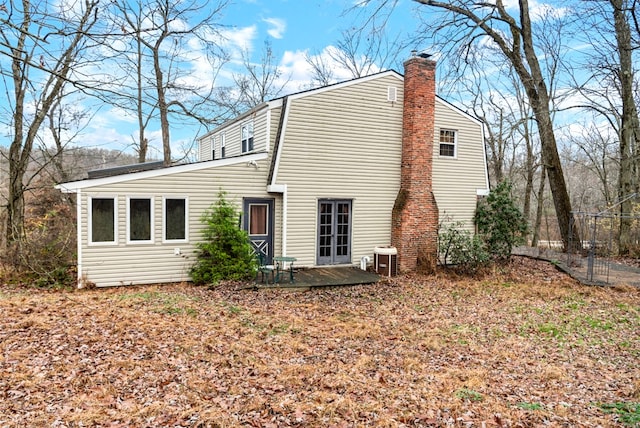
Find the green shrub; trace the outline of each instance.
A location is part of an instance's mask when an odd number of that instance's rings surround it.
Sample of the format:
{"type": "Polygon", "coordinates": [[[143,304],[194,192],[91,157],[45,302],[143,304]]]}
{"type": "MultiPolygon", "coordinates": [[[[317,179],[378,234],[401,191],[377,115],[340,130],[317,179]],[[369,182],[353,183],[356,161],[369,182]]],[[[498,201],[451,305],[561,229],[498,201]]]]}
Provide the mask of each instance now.
{"type": "Polygon", "coordinates": [[[196,255],[197,259],[190,272],[193,281],[197,284],[216,284],[222,280],[243,280],[254,276],[256,271],[256,264],[247,233],[239,227],[239,212],[225,199],[226,193],[220,190],[217,201],[204,214],[201,219],[205,227],[203,231],[203,241],[197,244],[196,255]]]}
{"type": "Polygon", "coordinates": [[[513,246],[524,242],[527,231],[527,224],[523,215],[516,205],[514,200],[511,196],[511,184],[505,180],[496,186],[485,199],[479,203],[474,217],[474,221],[480,236],[486,245],[486,249],[494,260],[506,260],[510,258],[513,246]]]}
{"type": "Polygon", "coordinates": [[[463,222],[458,222],[447,226],[440,230],[438,244],[441,264],[445,266],[452,264],[464,271],[473,272],[487,264],[490,258],[485,248],[484,242],[477,235],[473,235],[469,230],[465,229],[463,222]]]}

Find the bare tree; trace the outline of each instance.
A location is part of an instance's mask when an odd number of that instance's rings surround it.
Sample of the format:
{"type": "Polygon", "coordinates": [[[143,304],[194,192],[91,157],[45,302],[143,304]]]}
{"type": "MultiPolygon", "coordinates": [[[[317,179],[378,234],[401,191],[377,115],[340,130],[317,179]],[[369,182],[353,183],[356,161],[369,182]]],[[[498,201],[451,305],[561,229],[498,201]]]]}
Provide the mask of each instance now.
{"type": "MultiPolygon", "coordinates": [[[[334,82],[336,76],[335,69],[338,68],[345,71],[352,78],[358,78],[372,74],[381,70],[399,68],[399,56],[407,47],[407,42],[401,33],[391,34],[388,25],[389,14],[382,13],[382,7],[376,13],[365,17],[364,23],[341,31],[341,37],[334,42],[334,46],[329,46],[320,53],[306,54],[306,62],[311,67],[313,86],[325,86],[334,82]]],[[[350,9],[363,13],[360,7],[350,9]]]]}
{"type": "Polygon", "coordinates": [[[290,77],[285,77],[282,72],[277,63],[277,59],[274,53],[270,42],[267,39],[264,43],[262,53],[258,64],[253,63],[250,58],[250,54],[247,50],[242,53],[243,68],[242,73],[234,73],[233,77],[238,95],[237,100],[236,113],[242,112],[280,95],[290,80],[290,77]]]}
{"type": "MultiPolygon", "coordinates": [[[[47,136],[54,140],[52,145],[46,138],[39,138],[39,148],[42,160],[39,171],[46,171],[51,177],[50,181],[58,183],[82,178],[76,173],[80,172],[74,166],[73,162],[66,162],[65,155],[70,145],[80,137],[87,126],[93,114],[87,109],[80,107],[77,98],[73,103],[65,104],[64,99],[69,98],[68,94],[62,93],[54,103],[48,113],[45,123],[48,132],[47,136]],[[46,169],[47,165],[51,164],[52,168],[46,169]]],[[[33,158],[36,162],[37,157],[33,158]]]]}
{"type": "Polygon", "coordinates": [[[585,32],[582,36],[591,48],[584,60],[583,70],[589,71],[588,79],[580,82],[577,77],[581,73],[574,73],[573,88],[584,98],[584,103],[578,107],[595,113],[606,122],[617,135],[619,164],[618,173],[618,190],[619,212],[622,214],[617,238],[621,255],[629,253],[631,244],[631,219],[628,215],[632,210],[633,199],[629,197],[640,192],[640,124],[636,99],[638,80],[634,67],[633,52],[640,47],[640,35],[637,17],[637,0],[600,0],[581,3],[583,8],[580,12],[591,31],[585,32]]]}
{"type": "Polygon", "coordinates": [[[392,68],[396,64],[399,53],[403,51],[399,34],[392,39],[387,36],[386,25],[379,26],[374,24],[364,28],[352,28],[342,31],[340,39],[336,41],[336,49],[331,49],[327,51],[330,58],[338,65],[349,71],[353,79],[369,75],[385,68],[392,68]]]}
{"type": "Polygon", "coordinates": [[[139,162],[145,162],[148,148],[148,138],[145,133],[153,119],[160,122],[164,164],[168,165],[172,163],[170,128],[170,115],[174,121],[193,120],[202,122],[215,121],[215,116],[209,109],[215,91],[213,84],[215,77],[226,57],[220,46],[219,24],[217,20],[228,1],[222,0],[213,3],[201,0],[189,0],[182,2],[166,0],[113,0],[115,32],[106,38],[107,42],[124,41],[124,48],[117,43],[112,45],[121,52],[115,58],[125,70],[123,90],[111,89],[120,96],[113,102],[122,106],[129,104],[133,100],[134,107],[126,109],[134,111],[138,122],[137,148],[139,162]],[[191,69],[191,62],[202,58],[194,58],[193,46],[197,46],[196,54],[205,57],[211,67],[211,74],[208,78],[194,81],[187,74],[191,69]]]}
{"type": "MultiPolygon", "coordinates": [[[[542,159],[548,177],[559,227],[564,244],[567,248],[570,242],[580,242],[576,230],[572,231],[569,226],[573,215],[569,196],[558,151],[552,117],[552,108],[551,91],[537,52],[535,39],[537,35],[531,19],[528,0],[519,0],[516,15],[510,14],[502,0],[493,2],[454,0],[448,1],[426,0],[413,0],[431,10],[421,35],[434,39],[437,44],[456,49],[455,53],[464,61],[469,47],[486,44],[488,39],[514,71],[527,96],[528,102],[533,112],[540,137],[542,159]]],[[[392,6],[397,2],[391,0],[381,0],[375,4],[380,8],[383,3],[392,6]]]]}
{"type": "Polygon", "coordinates": [[[625,0],[610,0],[613,14],[619,64],[620,93],[622,100],[620,142],[619,196],[621,217],[619,235],[619,250],[621,254],[628,254],[631,249],[631,219],[627,216],[631,212],[632,202],[629,196],[639,191],[638,172],[639,161],[637,157],[638,150],[640,150],[640,122],[638,116],[638,111],[634,97],[634,74],[632,54],[634,49],[631,30],[629,22],[632,16],[635,17],[631,3],[636,3],[625,0]]]}
{"type": "Polygon", "coordinates": [[[12,138],[8,154],[9,170],[9,180],[4,231],[5,245],[20,240],[24,233],[25,187],[25,176],[34,145],[42,125],[73,76],[73,70],[83,52],[87,48],[88,34],[97,21],[98,1],[89,0],[79,3],[52,3],[44,1],[33,4],[30,0],[4,3],[0,9],[0,54],[9,58],[11,66],[9,71],[0,64],[0,69],[7,91],[6,95],[12,108],[11,117],[12,138]]]}
{"type": "Polygon", "coordinates": [[[322,52],[308,53],[305,53],[305,60],[311,69],[311,87],[321,87],[326,86],[334,82],[335,78],[334,69],[323,56],[322,52]]]}

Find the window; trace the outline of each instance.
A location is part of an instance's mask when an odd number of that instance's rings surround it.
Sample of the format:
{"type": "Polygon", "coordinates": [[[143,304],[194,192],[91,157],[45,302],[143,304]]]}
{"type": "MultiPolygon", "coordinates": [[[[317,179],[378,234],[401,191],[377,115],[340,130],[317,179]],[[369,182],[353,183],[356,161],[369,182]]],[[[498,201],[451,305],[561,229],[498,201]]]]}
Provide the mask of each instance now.
{"type": "Polygon", "coordinates": [[[90,227],[90,232],[89,243],[116,243],[116,207],[115,198],[90,198],[90,205],[89,219],[90,227]]]}
{"type": "Polygon", "coordinates": [[[153,205],[153,198],[131,198],[128,198],[128,241],[136,243],[148,243],[152,242],[153,231],[152,227],[153,221],[153,213],[152,209],[153,205]]]}
{"type": "Polygon", "coordinates": [[[223,134],[221,134],[221,158],[225,158],[226,154],[225,152],[226,140],[226,136],[223,132],[223,134]]]}
{"type": "Polygon", "coordinates": [[[187,198],[164,198],[164,241],[187,241],[187,198]]]}
{"type": "Polygon", "coordinates": [[[456,143],[457,135],[456,131],[452,130],[440,129],[440,139],[439,152],[440,156],[452,157],[456,157],[456,143]]]}
{"type": "Polygon", "coordinates": [[[269,221],[268,216],[268,204],[249,204],[249,235],[267,235],[269,221]]]}
{"type": "Polygon", "coordinates": [[[215,152],[216,138],[214,137],[212,137],[211,141],[212,159],[213,160],[215,160],[216,159],[215,152]]]}
{"type": "Polygon", "coordinates": [[[242,149],[242,153],[253,151],[253,122],[250,122],[243,125],[241,129],[242,149]]]}

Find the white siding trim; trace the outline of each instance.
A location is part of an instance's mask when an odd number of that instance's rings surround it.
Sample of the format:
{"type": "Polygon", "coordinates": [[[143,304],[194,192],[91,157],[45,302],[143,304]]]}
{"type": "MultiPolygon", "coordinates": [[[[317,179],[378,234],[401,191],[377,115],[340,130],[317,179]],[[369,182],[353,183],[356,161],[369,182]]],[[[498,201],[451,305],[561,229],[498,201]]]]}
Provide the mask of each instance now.
{"type": "Polygon", "coordinates": [[[485,125],[483,122],[481,125],[482,142],[483,154],[484,171],[485,183],[486,188],[485,191],[485,195],[489,194],[490,188],[488,169],[487,160],[486,147],[485,140],[486,142],[485,131],[485,125]]]}
{"type": "Polygon", "coordinates": [[[164,176],[175,174],[225,166],[244,163],[266,159],[269,154],[261,152],[242,156],[181,165],[158,169],[133,173],[100,178],[83,180],[59,184],[54,187],[65,193],[74,193],[79,189],[120,183],[142,179],[164,176]]]}
{"type": "Polygon", "coordinates": [[[288,201],[287,186],[285,183],[282,199],[282,233],[281,231],[282,239],[281,248],[282,256],[285,257],[287,256],[287,233],[288,205],[288,201]]]}
{"type": "MultiPolygon", "coordinates": [[[[81,190],[78,189],[76,199],[76,210],[77,218],[76,222],[77,234],[77,287],[80,288],[84,287],[84,283],[82,269],[82,230],[84,223],[82,217],[82,195],[81,190]]],[[[86,223],[88,226],[88,221],[86,223]]]]}
{"type": "Polygon", "coordinates": [[[155,229],[154,225],[155,215],[155,201],[153,196],[143,195],[126,195],[126,245],[137,245],[154,244],[154,237],[155,229]],[[130,199],[146,199],[150,200],[150,240],[131,240],[130,217],[130,199]]]}
{"type": "Polygon", "coordinates": [[[271,113],[271,109],[270,109],[266,112],[265,143],[267,154],[270,150],[270,141],[271,113]]]}
{"type": "Polygon", "coordinates": [[[278,151],[272,155],[275,156],[274,170],[271,183],[267,183],[273,185],[277,184],[277,179],[280,162],[281,155],[283,148],[288,120],[290,109],[291,111],[291,99],[287,98],[286,106],[283,106],[284,112],[284,117],[282,121],[282,128],[280,134],[280,138],[277,144],[278,151]]]}

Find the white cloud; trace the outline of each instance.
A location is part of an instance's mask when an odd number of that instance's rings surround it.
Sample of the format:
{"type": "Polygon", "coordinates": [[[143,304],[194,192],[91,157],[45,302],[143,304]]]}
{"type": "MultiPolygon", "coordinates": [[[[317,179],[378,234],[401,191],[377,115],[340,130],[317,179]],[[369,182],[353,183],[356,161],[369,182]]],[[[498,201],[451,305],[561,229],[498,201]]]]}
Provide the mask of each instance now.
{"type": "Polygon", "coordinates": [[[282,39],[285,31],[286,31],[286,22],[279,18],[266,18],[262,20],[271,26],[267,31],[270,36],[276,39],[282,39]]]}
{"type": "MultiPolygon", "coordinates": [[[[558,7],[550,3],[539,2],[535,0],[529,1],[529,9],[532,20],[537,20],[547,16],[551,16],[559,18],[571,12],[567,7],[558,7]]],[[[506,9],[519,10],[519,0],[506,0],[504,3],[506,9]]]]}
{"type": "MultiPolygon", "coordinates": [[[[312,68],[307,61],[308,51],[285,51],[282,59],[280,68],[285,76],[291,76],[284,92],[295,92],[309,87],[313,79],[313,73],[312,68]]],[[[333,59],[335,52],[338,48],[331,45],[324,48],[319,54],[311,55],[312,59],[316,62],[321,62],[327,65],[327,69],[331,70],[332,74],[332,83],[353,79],[352,73],[333,59]]]]}
{"type": "Polygon", "coordinates": [[[221,35],[223,39],[223,43],[228,47],[237,52],[250,51],[252,50],[253,42],[257,34],[257,29],[256,24],[248,27],[236,28],[222,31],[221,35]]]}

